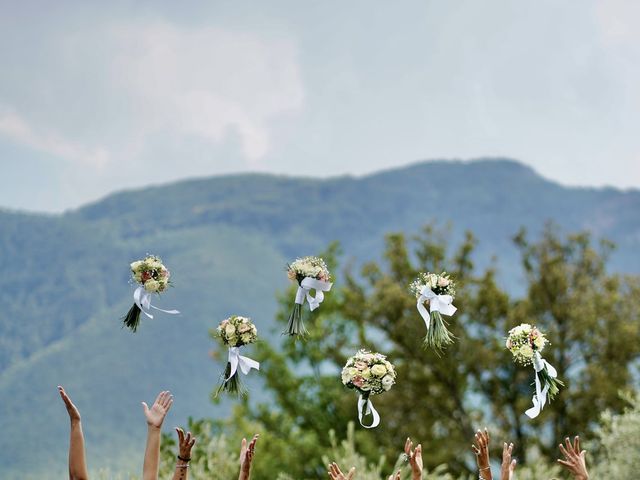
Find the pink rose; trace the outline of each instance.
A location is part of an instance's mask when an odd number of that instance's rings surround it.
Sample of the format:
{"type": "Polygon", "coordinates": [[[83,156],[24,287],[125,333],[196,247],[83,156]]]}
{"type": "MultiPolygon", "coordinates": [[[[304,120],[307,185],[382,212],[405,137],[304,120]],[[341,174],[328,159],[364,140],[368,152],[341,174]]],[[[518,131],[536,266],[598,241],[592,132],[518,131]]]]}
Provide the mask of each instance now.
{"type": "Polygon", "coordinates": [[[354,385],[359,388],[361,388],[364,384],[365,382],[363,378],[359,376],[355,376],[352,380],[353,385],[354,385]]]}
{"type": "Polygon", "coordinates": [[[448,279],[444,277],[440,277],[438,280],[437,285],[440,287],[444,287],[448,286],[450,282],[449,279],[448,279]]]}
{"type": "Polygon", "coordinates": [[[368,364],[364,362],[360,361],[356,361],[354,367],[355,365],[355,368],[361,371],[367,368],[368,368],[368,364]]]}

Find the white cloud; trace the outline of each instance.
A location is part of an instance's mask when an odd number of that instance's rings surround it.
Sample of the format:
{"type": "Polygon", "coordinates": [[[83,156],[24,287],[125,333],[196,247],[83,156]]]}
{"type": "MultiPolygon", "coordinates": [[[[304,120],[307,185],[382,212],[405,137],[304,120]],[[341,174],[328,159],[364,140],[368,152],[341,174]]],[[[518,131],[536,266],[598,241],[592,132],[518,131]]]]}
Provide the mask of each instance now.
{"type": "Polygon", "coordinates": [[[9,110],[0,108],[0,135],[4,135],[13,141],[42,152],[50,154],[56,157],[65,159],[77,164],[92,166],[97,169],[104,168],[110,157],[104,148],[89,148],[77,142],[62,137],[52,131],[44,130],[35,130],[26,120],[16,113],[9,110]]]}
{"type": "MultiPolygon", "coordinates": [[[[218,28],[178,26],[164,21],[99,26],[79,31],[59,31],[48,46],[54,56],[50,80],[47,84],[27,78],[12,87],[14,91],[0,100],[11,105],[12,112],[0,116],[0,134],[10,137],[14,141],[87,166],[103,167],[107,161],[112,163],[112,168],[126,170],[144,162],[144,155],[157,154],[157,140],[162,137],[175,146],[189,138],[215,146],[225,141],[232,134],[239,139],[242,154],[249,167],[256,167],[273,146],[270,125],[279,115],[299,111],[303,104],[303,89],[298,67],[296,49],[291,40],[218,28]],[[84,140],[82,144],[69,140],[78,136],[84,140]],[[62,90],[61,94],[52,95],[51,90],[62,90]]],[[[25,59],[32,71],[44,71],[41,56],[25,59]]],[[[207,171],[186,171],[185,174],[215,173],[215,164],[207,171]]]]}

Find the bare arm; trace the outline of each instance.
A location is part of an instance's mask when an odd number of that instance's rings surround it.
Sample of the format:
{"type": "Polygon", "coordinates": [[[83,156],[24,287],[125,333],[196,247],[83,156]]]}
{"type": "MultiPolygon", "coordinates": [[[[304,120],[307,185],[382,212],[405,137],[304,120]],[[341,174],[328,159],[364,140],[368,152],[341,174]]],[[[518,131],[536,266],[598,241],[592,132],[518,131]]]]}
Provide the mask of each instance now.
{"type": "Polygon", "coordinates": [[[492,473],[490,468],[489,451],[489,444],[490,438],[487,430],[485,427],[484,432],[479,430],[475,435],[475,443],[471,446],[476,456],[479,473],[479,478],[482,480],[492,480],[492,473]]]}
{"type": "Polygon", "coordinates": [[[162,424],[173,402],[173,398],[169,391],[161,391],[150,409],[144,401],[142,404],[148,427],[147,438],[143,468],[143,480],[157,480],[159,472],[160,441],[162,424]]]}
{"type": "Polygon", "coordinates": [[[512,458],[513,447],[513,443],[510,443],[508,446],[506,442],[503,445],[503,451],[501,469],[501,480],[512,480],[516,466],[516,460],[512,458]]]}
{"type": "Polygon", "coordinates": [[[173,480],[188,480],[188,474],[189,462],[191,459],[191,450],[196,441],[195,437],[193,437],[189,431],[185,437],[184,431],[180,428],[176,428],[179,440],[179,452],[174,473],[173,480]]]}
{"type": "Polygon", "coordinates": [[[328,465],[328,473],[331,480],[351,480],[355,478],[356,468],[352,467],[347,474],[343,474],[338,465],[334,462],[328,465]]]}
{"type": "Polygon", "coordinates": [[[76,406],[72,402],[62,386],[58,386],[58,390],[68,412],[70,420],[70,435],[69,458],[69,476],[70,480],[87,480],[88,476],[85,455],[84,439],[82,429],[80,413],[76,406]]]}
{"type": "Polygon", "coordinates": [[[561,443],[559,447],[564,457],[564,460],[558,459],[558,462],[573,475],[576,480],[589,480],[589,476],[586,465],[586,450],[580,450],[580,440],[578,436],[576,436],[572,444],[568,436],[565,440],[565,447],[561,443]]]}
{"type": "Polygon", "coordinates": [[[422,448],[420,443],[414,450],[413,447],[413,443],[410,438],[407,438],[405,445],[405,453],[410,464],[412,473],[412,480],[421,480],[422,478],[423,463],[422,456],[422,448]]]}
{"type": "Polygon", "coordinates": [[[248,445],[246,439],[243,438],[241,446],[240,461],[241,468],[240,469],[239,480],[249,480],[251,472],[251,465],[255,451],[255,446],[257,442],[259,435],[255,434],[253,438],[248,445]]]}

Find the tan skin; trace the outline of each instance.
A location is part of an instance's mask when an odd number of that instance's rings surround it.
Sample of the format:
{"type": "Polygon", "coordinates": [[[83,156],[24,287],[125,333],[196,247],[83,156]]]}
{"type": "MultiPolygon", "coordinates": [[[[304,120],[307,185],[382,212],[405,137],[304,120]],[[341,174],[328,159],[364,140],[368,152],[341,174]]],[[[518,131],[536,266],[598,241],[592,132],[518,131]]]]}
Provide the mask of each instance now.
{"type": "Polygon", "coordinates": [[[255,434],[251,441],[248,444],[245,438],[242,439],[240,457],[240,469],[239,480],[249,480],[251,473],[251,465],[255,452],[255,447],[259,437],[259,434],[255,434]]]}
{"type": "MultiPolygon", "coordinates": [[[[480,476],[486,480],[492,480],[492,473],[490,467],[490,460],[489,449],[490,437],[487,429],[485,427],[484,431],[478,430],[475,435],[475,440],[472,448],[476,457],[479,472],[480,476]]],[[[514,473],[517,463],[515,459],[512,460],[513,444],[503,443],[502,461],[501,468],[501,480],[510,480],[514,477],[514,473]]]]}
{"type": "MultiPolygon", "coordinates": [[[[423,463],[422,456],[422,448],[419,443],[414,450],[413,444],[410,438],[407,438],[405,443],[404,450],[411,468],[412,476],[412,480],[421,480],[422,478],[423,463]]],[[[355,478],[356,470],[353,466],[346,474],[342,472],[337,464],[334,462],[328,465],[328,474],[331,480],[351,480],[355,478]]],[[[395,474],[389,475],[388,480],[400,480],[401,476],[401,470],[399,470],[395,474]]]]}
{"type": "Polygon", "coordinates": [[[559,448],[565,459],[557,459],[558,463],[561,465],[573,475],[576,480],[589,480],[589,476],[586,465],[586,450],[580,450],[580,441],[579,436],[575,436],[573,444],[568,436],[565,440],[565,445],[560,444],[559,448]]]}
{"type": "Polygon", "coordinates": [[[82,429],[80,412],[74,404],[62,386],[57,386],[60,396],[64,403],[68,413],[70,421],[70,435],[69,460],[69,480],[86,480],[89,478],[86,464],[85,454],[84,439],[82,429]]]}
{"type": "Polygon", "coordinates": [[[409,462],[411,468],[412,476],[412,480],[421,480],[422,478],[423,465],[422,454],[422,449],[421,444],[418,444],[414,450],[413,448],[413,444],[410,438],[407,438],[404,450],[409,462]]]}
{"type": "Polygon", "coordinates": [[[161,391],[150,409],[145,402],[142,402],[143,411],[146,419],[148,429],[143,468],[143,480],[157,480],[159,472],[160,441],[162,425],[167,414],[173,403],[173,397],[169,391],[161,391]]]}
{"type": "Polygon", "coordinates": [[[176,428],[177,436],[178,434],[179,457],[176,462],[176,466],[173,478],[173,480],[187,480],[189,471],[188,467],[189,461],[191,458],[191,451],[196,441],[196,438],[192,436],[191,432],[189,432],[185,435],[184,431],[180,428],[176,428]],[[181,460],[186,459],[188,460],[181,460]]]}

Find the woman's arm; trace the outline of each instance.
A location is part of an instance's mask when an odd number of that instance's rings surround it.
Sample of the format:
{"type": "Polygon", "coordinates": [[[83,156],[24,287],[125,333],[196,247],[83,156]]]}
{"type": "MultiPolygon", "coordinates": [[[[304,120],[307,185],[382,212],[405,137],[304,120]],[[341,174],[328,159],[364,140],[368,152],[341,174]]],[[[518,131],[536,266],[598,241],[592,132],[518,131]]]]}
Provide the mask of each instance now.
{"type": "Polygon", "coordinates": [[[85,455],[84,439],[82,429],[80,413],[76,406],[72,402],[62,386],[58,386],[58,390],[68,412],[70,420],[70,435],[69,458],[69,476],[70,480],[87,480],[88,476],[85,455]]]}
{"type": "Polygon", "coordinates": [[[578,480],[589,480],[589,476],[586,465],[586,450],[580,450],[580,440],[577,435],[574,439],[573,446],[568,436],[565,440],[566,447],[561,444],[559,446],[561,452],[565,458],[564,460],[558,459],[557,461],[566,469],[578,480]]]}
{"type": "Polygon", "coordinates": [[[414,450],[413,448],[413,444],[410,438],[407,438],[405,445],[405,453],[407,457],[411,467],[412,475],[412,480],[421,480],[422,478],[423,463],[422,456],[422,448],[420,443],[414,450]]]}
{"type": "Polygon", "coordinates": [[[247,444],[247,440],[243,437],[241,445],[240,462],[241,467],[240,470],[239,480],[249,480],[251,471],[251,464],[255,451],[255,446],[259,436],[259,434],[255,434],[253,438],[249,444],[247,444]]]}
{"type": "Polygon", "coordinates": [[[476,456],[480,480],[492,480],[492,473],[490,468],[489,451],[489,442],[490,438],[486,427],[483,433],[479,429],[475,435],[475,443],[471,446],[476,456]]]}
{"type": "Polygon", "coordinates": [[[352,467],[347,474],[342,473],[338,465],[334,462],[328,465],[328,473],[331,480],[351,480],[355,478],[356,468],[352,467]]]}
{"type": "Polygon", "coordinates": [[[191,459],[191,450],[196,441],[195,437],[192,437],[191,432],[187,432],[186,437],[182,428],[176,428],[179,440],[179,453],[177,459],[173,480],[188,480],[188,474],[189,462],[191,459]]]}
{"type": "Polygon", "coordinates": [[[506,442],[503,445],[503,449],[501,469],[501,480],[512,480],[516,466],[516,460],[512,458],[513,447],[513,443],[510,443],[508,446],[506,442]]]}
{"type": "Polygon", "coordinates": [[[173,402],[173,397],[168,390],[160,392],[151,408],[143,401],[142,404],[144,413],[148,427],[147,438],[143,468],[143,480],[157,480],[159,472],[160,440],[162,424],[173,402]]]}

